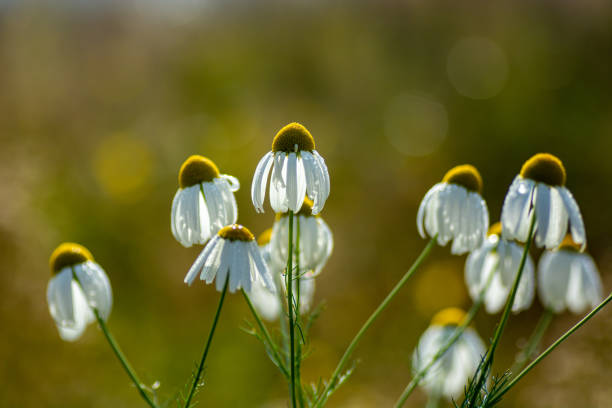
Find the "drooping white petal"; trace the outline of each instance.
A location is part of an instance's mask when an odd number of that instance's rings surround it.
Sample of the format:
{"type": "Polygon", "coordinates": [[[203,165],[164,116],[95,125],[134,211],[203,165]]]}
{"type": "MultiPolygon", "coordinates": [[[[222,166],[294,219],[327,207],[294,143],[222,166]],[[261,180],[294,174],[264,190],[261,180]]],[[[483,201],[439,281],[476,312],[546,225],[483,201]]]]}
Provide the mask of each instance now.
{"type": "Polygon", "coordinates": [[[318,177],[320,181],[320,191],[316,194],[320,197],[320,201],[318,201],[316,206],[313,206],[313,215],[318,214],[323,207],[330,193],[330,182],[329,173],[325,161],[321,155],[315,150],[313,150],[312,153],[316,163],[317,163],[316,172],[318,173],[318,177]]]}
{"type": "Polygon", "coordinates": [[[71,284],[72,300],[72,305],[74,312],[74,319],[71,323],[57,324],[58,330],[61,338],[66,341],[75,341],[82,335],[87,325],[95,319],[92,311],[86,300],[84,295],[76,281],[72,280],[71,284]]]}
{"type": "Polygon", "coordinates": [[[208,266],[205,265],[202,272],[201,279],[205,281],[208,284],[212,283],[215,278],[221,279],[223,284],[232,259],[231,247],[226,240],[220,239],[217,245],[218,248],[215,253],[210,255],[211,262],[207,262],[208,266]],[[223,280],[218,276],[224,276],[223,280]]]}
{"type": "Polygon", "coordinates": [[[304,201],[306,189],[304,170],[301,160],[298,163],[298,158],[296,153],[293,152],[288,155],[287,162],[287,172],[286,187],[288,204],[288,208],[295,213],[299,211],[304,201]]]}
{"type": "Polygon", "coordinates": [[[256,168],[251,188],[251,194],[253,205],[258,213],[264,213],[263,206],[268,178],[269,173],[273,163],[273,152],[268,152],[259,162],[256,168]]]}
{"type": "Polygon", "coordinates": [[[543,305],[556,313],[562,312],[566,306],[566,298],[568,291],[571,260],[571,254],[561,250],[562,251],[547,251],[541,256],[538,267],[538,294],[543,305]]]}
{"type": "Polygon", "coordinates": [[[586,236],[585,229],[581,213],[577,203],[569,190],[564,187],[559,187],[558,190],[564,203],[569,216],[570,231],[571,231],[573,241],[579,245],[581,245],[581,251],[586,247],[586,236]]]}
{"type": "Polygon", "coordinates": [[[320,211],[324,202],[322,195],[321,187],[325,180],[321,178],[321,174],[318,168],[318,164],[312,154],[307,151],[303,151],[300,153],[305,172],[306,184],[306,189],[308,197],[313,201],[313,213],[316,214],[320,211]]]}
{"type": "Polygon", "coordinates": [[[567,297],[567,306],[570,311],[577,314],[583,313],[596,306],[602,299],[602,287],[600,278],[595,265],[592,259],[589,255],[575,253],[570,268],[570,272],[567,297]]]}
{"type": "Polygon", "coordinates": [[[220,258],[220,266],[228,265],[224,268],[219,268],[216,272],[216,287],[217,291],[222,291],[227,280],[231,278],[233,261],[236,253],[236,242],[229,241],[223,240],[223,249],[220,258]]]}
{"type": "Polygon", "coordinates": [[[111,310],[113,301],[111,285],[109,280],[103,269],[96,263],[92,261],[88,261],[74,266],[74,271],[82,287],[85,298],[90,306],[97,309],[102,319],[107,320],[111,310]]]}
{"type": "Polygon", "coordinates": [[[215,182],[218,186],[220,194],[221,194],[224,212],[224,221],[223,226],[230,225],[236,223],[238,216],[238,209],[234,195],[231,186],[224,180],[216,179],[215,182]]]}
{"type": "Polygon", "coordinates": [[[223,205],[223,199],[220,193],[219,188],[215,182],[203,182],[201,184],[204,195],[204,199],[207,209],[207,213],[209,220],[209,228],[207,232],[208,236],[214,234],[227,224],[225,222],[225,211],[223,205]]]}
{"type": "MultiPolygon", "coordinates": [[[[417,227],[418,231],[422,238],[426,237],[423,223],[425,218],[427,214],[431,217],[435,210],[429,206],[432,197],[439,191],[443,188],[444,184],[442,183],[438,183],[433,186],[426,194],[420,204],[417,215],[417,227]]],[[[436,226],[432,225],[427,229],[428,233],[432,232],[429,230],[434,230],[433,235],[437,232],[436,226]]]]}
{"type": "MultiPolygon", "coordinates": [[[[244,284],[243,280],[246,271],[248,271],[248,255],[244,243],[240,241],[233,241],[233,256],[229,271],[229,289],[230,293],[233,293],[244,284]]],[[[219,286],[219,282],[217,282],[217,286],[219,286]]]]}
{"type": "Polygon", "coordinates": [[[535,203],[536,213],[536,231],[535,242],[537,246],[542,247],[546,246],[546,237],[548,233],[550,222],[551,213],[550,210],[550,188],[546,185],[542,183],[538,183],[536,187],[535,203]]]}
{"type": "Polygon", "coordinates": [[[73,304],[72,281],[72,271],[70,267],[66,267],[50,279],[47,290],[47,299],[50,311],[50,313],[58,325],[65,326],[74,325],[75,320],[73,304]]]}
{"type": "Polygon", "coordinates": [[[217,243],[220,238],[217,234],[214,238],[209,241],[195,261],[184,278],[184,282],[190,286],[204,266],[204,264],[211,253],[216,247],[217,243]]]}
{"type": "Polygon", "coordinates": [[[502,223],[502,234],[505,239],[509,240],[516,239],[524,243],[528,233],[531,211],[532,196],[535,184],[532,180],[522,178],[520,175],[515,177],[506,195],[502,209],[501,221],[502,223]]]}
{"type": "Polygon", "coordinates": [[[255,242],[251,242],[247,247],[250,256],[257,271],[257,279],[262,281],[263,285],[271,292],[275,292],[276,290],[272,276],[269,269],[266,264],[255,242]]]}
{"type": "Polygon", "coordinates": [[[282,152],[277,152],[274,157],[274,165],[272,173],[270,189],[270,203],[274,211],[278,213],[284,213],[288,211],[288,202],[286,184],[285,182],[287,170],[286,159],[286,155],[282,152]]]}
{"type": "Polygon", "coordinates": [[[229,188],[232,193],[238,191],[240,188],[240,184],[239,180],[235,177],[230,175],[224,174],[222,174],[218,177],[226,181],[229,188]]]}

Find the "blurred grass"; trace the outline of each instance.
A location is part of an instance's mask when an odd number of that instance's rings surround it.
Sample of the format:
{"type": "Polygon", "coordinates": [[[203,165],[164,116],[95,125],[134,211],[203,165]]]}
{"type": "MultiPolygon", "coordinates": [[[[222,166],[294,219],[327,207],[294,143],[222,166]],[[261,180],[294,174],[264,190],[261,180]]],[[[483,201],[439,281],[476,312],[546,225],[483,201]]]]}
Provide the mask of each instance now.
{"type": "MultiPolygon", "coordinates": [[[[160,379],[162,395],[168,396],[184,384],[203,343],[219,295],[204,284],[187,289],[181,280],[200,249],[183,249],[170,235],[169,213],[180,163],[192,153],[204,154],[243,183],[237,194],[241,222],[260,233],[274,220],[271,212],[256,217],[249,194],[252,172],[278,128],[291,121],[301,121],[311,130],[331,172],[332,192],[323,215],[335,233],[336,249],[324,273],[318,278],[316,300],[326,302],[326,311],[312,330],[313,353],[303,365],[305,381],[329,375],[354,333],[424,246],[415,229],[416,210],[422,195],[453,165],[470,161],[482,171],[492,222],[499,213],[505,191],[524,160],[540,150],[557,154],[566,163],[569,187],[580,204],[588,231],[589,249],[600,265],[606,289],[612,287],[611,213],[612,141],[611,100],[612,6],[593,0],[585,2],[515,2],[507,4],[436,2],[275,3],[212,3],[192,9],[152,6],[143,2],[119,3],[8,3],[0,6],[0,202],[0,362],[0,406],[39,407],[130,407],[143,405],[94,326],[75,344],[60,342],[45,301],[49,253],[65,239],[85,244],[109,273],[116,299],[109,325],[142,377],[150,383],[160,379]],[[473,52],[460,55],[459,72],[452,71],[448,55],[465,38],[487,39],[502,54],[473,52]],[[495,94],[487,99],[470,99],[482,92],[481,86],[495,94]]],[[[463,282],[463,257],[451,257],[446,249],[437,248],[431,261],[402,292],[355,352],[359,362],[352,378],[331,400],[329,406],[390,406],[409,380],[409,355],[435,310],[447,306],[470,306],[463,282]]],[[[606,376],[611,365],[612,312],[605,311],[529,376],[507,397],[504,407],[612,406],[612,396],[606,376]]],[[[258,342],[238,329],[249,313],[239,296],[231,296],[223,313],[206,372],[202,403],[209,406],[285,406],[287,389],[258,342]]],[[[506,367],[539,318],[539,304],[511,319],[498,368],[506,367]]],[[[578,317],[565,315],[555,320],[546,341],[561,333],[578,317]]],[[[475,325],[484,339],[493,331],[496,318],[482,314],[475,325]]],[[[420,393],[411,397],[410,406],[421,406],[425,399],[420,393]]]]}

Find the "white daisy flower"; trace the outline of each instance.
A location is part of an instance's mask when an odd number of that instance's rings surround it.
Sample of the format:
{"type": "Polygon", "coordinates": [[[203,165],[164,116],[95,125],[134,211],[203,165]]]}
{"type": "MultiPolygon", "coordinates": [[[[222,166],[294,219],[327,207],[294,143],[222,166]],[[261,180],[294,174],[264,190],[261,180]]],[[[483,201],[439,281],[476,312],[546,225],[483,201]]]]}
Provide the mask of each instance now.
{"type": "Polygon", "coordinates": [[[567,308],[572,312],[578,314],[588,311],[600,303],[602,299],[602,285],[596,264],[590,255],[579,252],[582,247],[574,242],[572,236],[568,234],[559,248],[553,251],[545,251],[539,262],[538,269],[538,292],[540,300],[544,306],[556,313],[561,313],[567,308]]]}
{"type": "Polygon", "coordinates": [[[260,161],[255,171],[251,189],[252,201],[257,212],[262,213],[268,177],[271,170],[270,195],[270,203],[274,211],[278,213],[284,213],[290,211],[299,212],[306,195],[313,201],[313,214],[318,214],[322,209],[329,195],[330,189],[330,182],[327,167],[324,160],[315,149],[314,139],[305,127],[297,123],[291,123],[280,130],[275,137],[272,144],[272,151],[267,153],[260,161]]]}
{"type": "Polygon", "coordinates": [[[210,160],[202,156],[192,155],[184,162],[179,172],[179,187],[173,199],[171,214],[171,227],[172,233],[176,240],[184,246],[189,247],[195,244],[203,244],[223,227],[236,222],[237,218],[237,207],[234,194],[240,187],[238,180],[234,177],[220,173],[216,165],[210,160]]]}
{"type": "Polygon", "coordinates": [[[561,161],[555,156],[544,153],[535,155],[525,162],[520,173],[514,180],[509,189],[504,201],[501,219],[504,237],[510,240],[515,239],[521,242],[527,241],[532,214],[535,210],[535,242],[537,246],[553,249],[560,245],[568,231],[568,224],[574,241],[584,249],[586,245],[586,234],[580,210],[574,198],[568,189],[564,186],[566,181],[566,171],[561,161]]]}
{"type": "MultiPolygon", "coordinates": [[[[301,275],[311,270],[314,277],[320,273],[332,253],[334,244],[331,230],[321,217],[313,214],[313,202],[306,198],[300,211],[293,215],[293,241],[294,259],[298,259],[299,250],[299,264],[301,275]],[[298,230],[299,221],[299,249],[297,244],[298,230]]],[[[289,223],[289,213],[278,213],[274,224],[270,246],[270,255],[272,264],[282,268],[287,263],[288,253],[289,223]]]]}
{"type": "MultiPolygon", "coordinates": [[[[429,394],[443,396],[449,399],[457,398],[463,395],[463,391],[469,380],[474,375],[482,357],[486,351],[486,347],[474,329],[469,326],[439,360],[434,363],[420,383],[429,394]]],[[[466,316],[462,310],[455,308],[447,308],[437,313],[432,320],[430,327],[423,333],[413,354],[412,363],[413,372],[415,375],[425,368],[453,334],[456,327],[462,324],[466,316]]]]}
{"type": "MultiPolygon", "coordinates": [[[[260,315],[269,321],[273,321],[279,318],[283,309],[280,294],[286,292],[284,283],[280,274],[285,266],[279,267],[274,264],[270,263],[269,249],[272,232],[272,227],[262,233],[258,238],[259,247],[263,257],[268,262],[268,266],[274,278],[275,287],[280,287],[284,289],[275,293],[271,291],[259,282],[253,283],[249,296],[253,305],[260,315]]],[[[300,312],[304,313],[308,311],[311,305],[315,289],[315,280],[309,272],[300,278],[300,312]]],[[[295,294],[297,287],[295,280],[293,290],[295,294]]],[[[286,295],[281,298],[286,301],[286,295]]]]}
{"type": "Polygon", "coordinates": [[[442,181],[433,186],[427,193],[420,204],[417,216],[417,226],[420,234],[424,239],[428,234],[431,238],[438,233],[437,240],[439,245],[444,246],[453,239],[451,253],[459,255],[477,248],[482,244],[489,226],[489,216],[487,206],[480,194],[482,190],[482,179],[476,168],[470,165],[461,165],[453,168],[446,173],[442,181]]]}
{"type": "Polygon", "coordinates": [[[255,241],[253,234],[246,228],[238,224],[234,224],[221,228],[216,236],[209,241],[186,275],[184,282],[190,286],[198,275],[209,284],[216,278],[216,287],[218,291],[222,291],[227,280],[229,279],[228,289],[232,293],[241,288],[247,292],[251,291],[252,283],[260,280],[269,290],[274,291],[273,279],[255,241]]]}
{"type": "Polygon", "coordinates": [[[68,341],[75,341],[81,336],[88,324],[96,320],[92,308],[96,308],[101,318],[107,320],[111,310],[113,301],[112,291],[108,277],[102,268],[94,261],[90,252],[83,246],[73,243],[63,243],[55,249],[50,258],[50,266],[53,275],[47,287],[47,297],[50,313],[56,323],[61,339],[68,341]]]}
{"type": "MultiPolygon", "coordinates": [[[[500,312],[506,303],[518,271],[524,248],[515,242],[501,238],[501,223],[496,223],[490,228],[488,236],[482,246],[469,254],[465,266],[465,279],[471,298],[476,301],[484,290],[484,303],[486,311],[491,314],[500,312]]],[[[512,308],[513,312],[517,313],[530,307],[535,295],[535,269],[531,256],[527,253],[527,258],[512,308]]]]}

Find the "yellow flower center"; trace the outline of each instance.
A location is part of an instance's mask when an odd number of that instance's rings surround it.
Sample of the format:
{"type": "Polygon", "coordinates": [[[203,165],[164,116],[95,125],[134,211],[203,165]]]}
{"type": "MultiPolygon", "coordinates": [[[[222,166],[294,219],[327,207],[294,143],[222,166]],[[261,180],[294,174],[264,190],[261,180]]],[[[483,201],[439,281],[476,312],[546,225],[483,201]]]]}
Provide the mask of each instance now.
{"type": "Polygon", "coordinates": [[[292,152],[296,151],[296,145],[297,147],[297,151],[311,151],[315,149],[315,143],[313,138],[309,131],[301,124],[295,122],[287,125],[280,130],[273,139],[272,146],[272,151],[275,152],[279,151],[288,152],[292,152]]]}
{"type": "Polygon", "coordinates": [[[488,236],[493,235],[501,236],[502,230],[502,226],[501,222],[497,222],[490,226],[490,227],[487,234],[488,236]]]}
{"type": "Polygon", "coordinates": [[[272,228],[268,228],[268,229],[261,233],[257,239],[257,242],[259,246],[263,246],[268,244],[270,242],[272,234],[272,228]]]}
{"type": "Polygon", "coordinates": [[[547,153],[540,153],[533,156],[523,164],[520,174],[523,178],[527,178],[535,181],[544,183],[553,186],[561,186],[565,185],[566,179],[566,172],[562,162],[557,157],[547,153]]]}
{"type": "Polygon", "coordinates": [[[192,155],[181,166],[179,173],[179,184],[180,188],[184,188],[196,185],[202,182],[209,182],[218,177],[220,173],[216,165],[208,158],[198,155],[192,155]]]}
{"type": "Polygon", "coordinates": [[[245,227],[241,225],[237,224],[233,224],[222,228],[217,234],[222,238],[232,241],[246,241],[244,242],[252,241],[255,239],[253,234],[245,227]]]}
{"type": "MultiPolygon", "coordinates": [[[[312,209],[314,204],[312,200],[311,200],[307,197],[305,197],[304,201],[301,208],[295,215],[308,216],[306,217],[312,216],[312,209]]],[[[277,213],[276,216],[276,220],[280,220],[283,217],[285,217],[289,215],[288,211],[287,213],[277,213]]],[[[318,216],[318,214],[314,216],[318,216]]]]}
{"type": "Polygon", "coordinates": [[[459,326],[464,322],[466,317],[466,313],[461,309],[453,307],[445,308],[433,316],[431,323],[432,326],[459,326]]]}
{"type": "Polygon", "coordinates": [[[56,274],[64,268],[70,266],[86,262],[87,261],[93,261],[93,257],[89,250],[81,245],[74,243],[62,243],[51,254],[49,261],[50,268],[52,274],[56,274]]]}
{"type": "Polygon", "coordinates": [[[561,250],[566,250],[579,252],[580,251],[582,247],[574,242],[573,238],[572,238],[571,234],[567,234],[562,242],[559,246],[560,251],[561,250]]]}
{"type": "Polygon", "coordinates": [[[453,168],[446,173],[442,181],[447,183],[456,184],[465,187],[467,190],[481,193],[483,184],[481,176],[477,169],[473,166],[468,164],[460,165],[453,168]]]}

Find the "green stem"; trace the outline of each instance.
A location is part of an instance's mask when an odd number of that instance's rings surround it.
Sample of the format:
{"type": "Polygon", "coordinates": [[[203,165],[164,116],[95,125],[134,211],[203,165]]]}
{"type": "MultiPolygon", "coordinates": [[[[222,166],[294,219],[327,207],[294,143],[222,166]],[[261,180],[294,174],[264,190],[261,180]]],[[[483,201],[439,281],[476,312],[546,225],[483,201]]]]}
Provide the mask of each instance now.
{"type": "Polygon", "coordinates": [[[365,333],[372,324],[386,308],[390,302],[413,274],[414,274],[427,257],[436,243],[437,234],[433,236],[410,268],[385,298],[364,324],[355,336],[347,348],[325,388],[315,403],[313,407],[322,407],[326,402],[329,397],[330,393],[334,388],[342,370],[352,354],[355,348],[365,333]]]}
{"type": "Polygon", "coordinates": [[[417,373],[406,387],[399,398],[394,407],[399,408],[403,406],[408,398],[421,380],[431,368],[447,351],[459,338],[461,335],[474,319],[482,304],[482,293],[479,300],[472,305],[462,324],[456,327],[452,334],[444,344],[431,359],[430,362],[417,373]]]}
{"type": "MultiPolygon", "coordinates": [[[[516,295],[519,284],[533,239],[536,219],[535,210],[533,210],[527,239],[523,252],[517,273],[500,321],[494,334],[493,339],[482,365],[483,369],[479,373],[479,377],[476,386],[476,390],[480,390],[485,383],[488,376],[490,367],[492,366],[495,352],[508,320],[516,295]]],[[[475,392],[472,397],[467,406],[474,406],[475,400],[480,392],[475,392]]]]}
{"type": "Polygon", "coordinates": [[[292,275],[293,267],[292,263],[293,251],[293,211],[289,211],[288,215],[289,219],[288,236],[288,248],[287,271],[286,269],[287,279],[286,281],[288,297],[288,315],[289,321],[290,343],[290,393],[293,408],[297,407],[296,401],[295,384],[295,332],[295,325],[293,313],[293,280],[292,275]]]}
{"type": "Polygon", "coordinates": [[[194,393],[197,388],[198,383],[203,369],[216,328],[227,291],[229,280],[229,275],[228,273],[221,295],[215,316],[212,325],[200,362],[195,376],[187,398],[183,408],[190,408],[190,403],[193,397],[194,393]]]}
{"type": "Polygon", "coordinates": [[[565,333],[543,352],[524,369],[492,398],[491,403],[492,404],[499,402],[502,396],[506,393],[519,381],[540,362],[557,347],[575,332],[609,303],[612,299],[612,293],[610,295],[581,320],[565,333]]]}
{"type": "Polygon", "coordinates": [[[301,378],[302,343],[305,335],[302,330],[301,319],[301,303],[300,294],[301,288],[300,281],[301,277],[300,264],[300,221],[299,216],[296,216],[296,258],[295,262],[296,276],[296,317],[298,326],[302,335],[298,337],[296,347],[296,379],[298,395],[298,400],[300,407],[305,406],[301,378]]]}
{"type": "Polygon", "coordinates": [[[275,344],[272,339],[270,334],[253,305],[251,301],[246,292],[242,288],[242,293],[256,321],[258,326],[264,337],[272,354],[276,364],[284,375],[288,378],[291,376],[287,370],[275,344]]]}
{"type": "MultiPolygon", "coordinates": [[[[144,385],[140,380],[132,367],[120,348],[118,344],[110,332],[105,322],[101,317],[97,308],[90,306],[93,313],[99,325],[99,326],[112,349],[118,359],[126,372],[136,387],[142,397],[150,407],[157,408],[156,404],[151,399],[145,390],[144,385]]],[[[83,292],[85,292],[81,283],[73,268],[71,268],[73,278],[77,283],[83,292]]]]}
{"type": "Polygon", "coordinates": [[[438,408],[439,406],[440,398],[441,400],[439,392],[436,392],[429,396],[429,397],[425,408],[438,408]]]}
{"type": "Polygon", "coordinates": [[[526,346],[519,355],[515,364],[511,370],[512,373],[517,372],[523,368],[526,362],[531,359],[540,343],[554,316],[553,311],[547,308],[540,318],[526,346]]]}
{"type": "Polygon", "coordinates": [[[92,308],[97,321],[107,340],[112,349],[130,378],[135,385],[143,399],[145,400],[150,407],[155,408],[157,407],[145,390],[144,386],[137,376],[135,372],[120,349],[118,345],[109,330],[104,321],[100,316],[98,311],[96,308],[92,308]]]}

